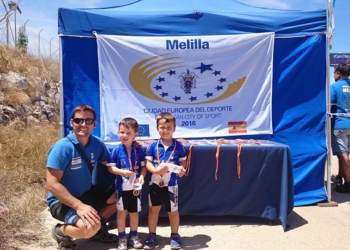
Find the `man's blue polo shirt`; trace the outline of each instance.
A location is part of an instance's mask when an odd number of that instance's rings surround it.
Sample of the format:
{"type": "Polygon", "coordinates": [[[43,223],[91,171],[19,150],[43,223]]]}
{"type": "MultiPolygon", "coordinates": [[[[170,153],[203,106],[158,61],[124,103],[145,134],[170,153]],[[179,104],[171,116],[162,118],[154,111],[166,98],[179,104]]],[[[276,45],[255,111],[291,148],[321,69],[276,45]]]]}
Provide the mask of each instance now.
{"type": "MultiPolygon", "coordinates": [[[[79,153],[75,148],[72,142],[76,144],[79,143],[75,136],[72,132],[67,136],[71,139],[63,138],[56,142],[48,152],[47,167],[64,171],[60,182],[74,197],[78,197],[91,188],[92,176],[89,168],[79,153]]],[[[81,147],[94,168],[97,167],[100,162],[108,161],[109,155],[109,151],[101,139],[92,135],[91,134],[89,141],[85,147],[80,144],[81,147]]],[[[48,205],[50,206],[58,202],[57,198],[49,191],[47,198],[48,205]]]]}

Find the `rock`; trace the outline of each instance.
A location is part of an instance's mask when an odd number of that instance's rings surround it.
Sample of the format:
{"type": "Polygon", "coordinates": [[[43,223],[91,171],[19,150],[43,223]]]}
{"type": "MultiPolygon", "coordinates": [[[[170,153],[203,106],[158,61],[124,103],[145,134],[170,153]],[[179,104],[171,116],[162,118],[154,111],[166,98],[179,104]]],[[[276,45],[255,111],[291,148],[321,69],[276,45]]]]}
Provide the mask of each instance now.
{"type": "Polygon", "coordinates": [[[44,79],[40,79],[40,77],[32,77],[28,79],[15,72],[11,71],[7,73],[0,73],[0,125],[10,126],[14,126],[18,124],[23,125],[31,125],[44,122],[55,123],[59,121],[59,112],[60,94],[59,83],[49,83],[44,79]],[[12,93],[15,87],[15,95],[11,95],[17,97],[16,101],[9,95],[6,93],[12,93]]]}
{"type": "Polygon", "coordinates": [[[0,124],[2,125],[6,125],[10,124],[11,120],[9,116],[3,113],[1,113],[0,116],[0,124]]]}
{"type": "Polygon", "coordinates": [[[32,116],[29,116],[27,119],[27,125],[32,125],[41,123],[40,122],[40,120],[32,116]]]}
{"type": "Polygon", "coordinates": [[[14,84],[17,88],[22,89],[27,89],[28,87],[27,81],[25,77],[23,77],[17,73],[11,71],[7,73],[8,74],[4,73],[2,75],[2,79],[3,81],[8,83],[8,86],[13,86],[14,84]]]}
{"type": "MultiPolygon", "coordinates": [[[[3,92],[0,92],[0,103],[4,102],[5,98],[5,96],[3,92]]],[[[1,82],[1,81],[0,80],[0,82],[1,82]]]]}
{"type": "Polygon", "coordinates": [[[2,113],[3,113],[9,117],[13,119],[16,117],[16,110],[13,108],[9,106],[3,106],[2,109],[2,113]]]}

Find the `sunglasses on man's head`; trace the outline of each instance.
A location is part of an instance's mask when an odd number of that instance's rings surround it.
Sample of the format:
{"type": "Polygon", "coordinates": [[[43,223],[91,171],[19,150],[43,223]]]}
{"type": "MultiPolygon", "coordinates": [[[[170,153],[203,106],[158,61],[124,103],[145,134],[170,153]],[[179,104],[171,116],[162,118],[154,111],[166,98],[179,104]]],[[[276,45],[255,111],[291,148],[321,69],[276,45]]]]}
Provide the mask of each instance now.
{"type": "Polygon", "coordinates": [[[90,125],[94,123],[95,120],[91,118],[84,119],[82,118],[74,118],[72,119],[74,123],[81,125],[85,122],[86,125],[90,125]]]}

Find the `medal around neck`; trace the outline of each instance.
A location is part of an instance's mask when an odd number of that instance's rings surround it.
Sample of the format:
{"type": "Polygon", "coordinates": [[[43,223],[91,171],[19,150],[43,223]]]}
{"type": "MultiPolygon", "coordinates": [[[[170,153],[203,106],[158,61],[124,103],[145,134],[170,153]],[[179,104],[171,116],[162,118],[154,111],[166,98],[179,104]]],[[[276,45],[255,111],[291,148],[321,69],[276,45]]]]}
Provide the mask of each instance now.
{"type": "Polygon", "coordinates": [[[165,186],[164,180],[161,179],[159,182],[158,186],[162,188],[165,186]]]}
{"type": "Polygon", "coordinates": [[[134,196],[138,196],[140,193],[142,189],[142,185],[138,182],[136,178],[136,174],[134,172],[129,178],[129,182],[132,187],[133,187],[133,194],[134,196]]]}
{"type": "Polygon", "coordinates": [[[133,192],[134,197],[135,196],[139,196],[141,191],[142,190],[134,189],[133,192]]]}

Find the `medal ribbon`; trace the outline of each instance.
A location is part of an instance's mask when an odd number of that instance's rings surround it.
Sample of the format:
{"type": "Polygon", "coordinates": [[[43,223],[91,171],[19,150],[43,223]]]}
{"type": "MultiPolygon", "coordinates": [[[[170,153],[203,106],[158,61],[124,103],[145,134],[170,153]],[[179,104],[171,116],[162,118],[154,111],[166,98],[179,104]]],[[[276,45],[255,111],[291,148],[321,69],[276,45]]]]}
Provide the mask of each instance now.
{"type": "Polygon", "coordinates": [[[186,164],[186,172],[185,176],[187,176],[189,174],[190,168],[191,159],[192,153],[192,149],[194,145],[197,145],[197,143],[194,143],[190,146],[187,159],[186,164]]]}
{"type": "MultiPolygon", "coordinates": [[[[156,151],[156,152],[158,164],[160,164],[160,160],[159,145],[159,141],[160,141],[159,139],[157,144],[156,151]]],[[[166,163],[170,163],[169,162],[175,151],[176,147],[176,143],[175,142],[174,147],[170,155],[166,161],[166,163]]],[[[166,151],[164,152],[165,154],[166,156],[166,151]]],[[[161,175],[160,175],[161,177],[163,176],[161,175]]]]}
{"type": "Polygon", "coordinates": [[[215,141],[213,141],[217,143],[216,158],[216,163],[215,180],[217,180],[217,175],[219,163],[219,153],[220,145],[223,144],[238,144],[237,149],[237,159],[236,163],[237,167],[237,174],[239,179],[241,176],[241,167],[240,156],[243,144],[260,144],[260,141],[256,141],[252,139],[248,140],[229,141],[224,139],[219,139],[215,141]]]}
{"type": "Polygon", "coordinates": [[[127,150],[127,153],[128,158],[129,166],[130,171],[135,172],[136,168],[136,161],[137,163],[136,158],[136,147],[134,147],[134,151],[135,161],[134,160],[135,164],[134,167],[132,166],[131,155],[130,153],[130,157],[127,150]]]}
{"type": "MultiPolygon", "coordinates": [[[[243,144],[257,144],[259,145],[261,141],[257,141],[252,139],[248,140],[228,141],[230,140],[221,139],[216,140],[212,141],[217,144],[215,158],[216,158],[215,179],[216,180],[218,179],[217,175],[219,167],[219,158],[220,148],[221,144],[237,144],[237,159],[236,163],[237,167],[237,174],[239,179],[241,176],[241,167],[240,156],[243,144]]],[[[188,156],[186,164],[187,167],[186,172],[186,176],[189,174],[191,159],[193,147],[199,143],[193,143],[190,147],[189,149],[188,156]]]]}

